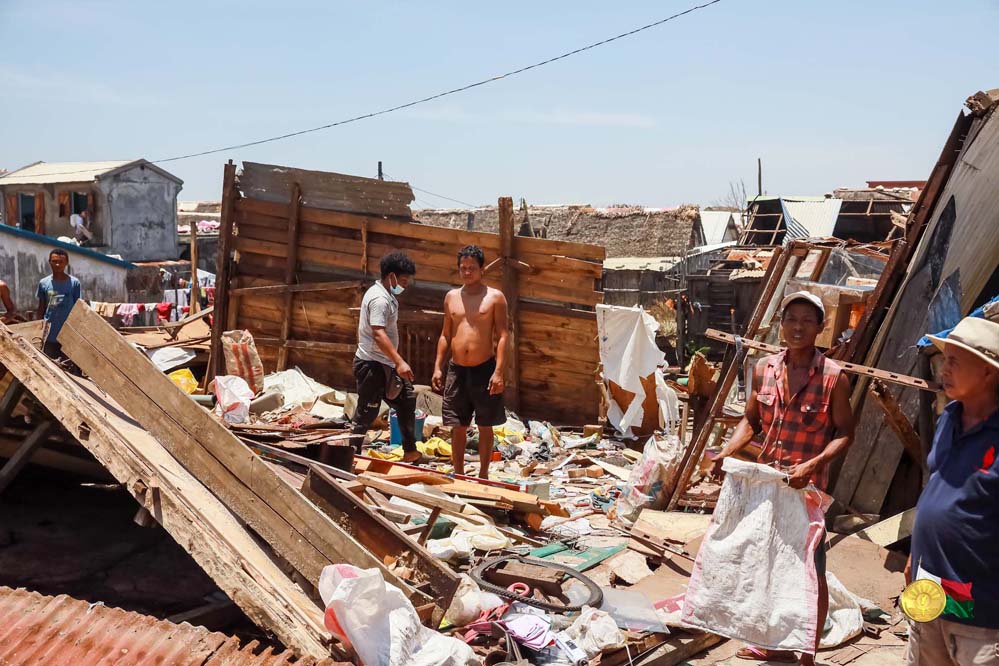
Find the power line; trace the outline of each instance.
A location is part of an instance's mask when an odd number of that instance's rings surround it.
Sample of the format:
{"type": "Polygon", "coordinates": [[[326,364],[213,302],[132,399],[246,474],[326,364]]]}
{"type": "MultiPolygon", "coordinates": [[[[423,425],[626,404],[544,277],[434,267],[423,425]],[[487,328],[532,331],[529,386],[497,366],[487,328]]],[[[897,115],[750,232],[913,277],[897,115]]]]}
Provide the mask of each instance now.
{"type": "MultiPolygon", "coordinates": [[[[470,208],[477,208],[477,205],[469,203],[446,196],[435,193],[415,186],[410,183],[408,183],[411,189],[442,199],[457,203],[470,208]]],[[[383,174],[386,179],[399,182],[404,182],[400,181],[383,171],[383,174]]]]}
{"type": "MultiPolygon", "coordinates": [[[[198,157],[250,147],[295,137],[376,117],[422,104],[515,76],[625,38],[664,24],[686,15],[721,2],[721,0],[710,0],[654,22],[639,27],[526,66],[455,88],[411,101],[387,108],[340,120],[319,126],[243,143],[170,157],[152,160],[153,165],[198,157]]],[[[82,170],[56,173],[49,173],[44,175],[66,175],[90,170],[82,170]]]]}

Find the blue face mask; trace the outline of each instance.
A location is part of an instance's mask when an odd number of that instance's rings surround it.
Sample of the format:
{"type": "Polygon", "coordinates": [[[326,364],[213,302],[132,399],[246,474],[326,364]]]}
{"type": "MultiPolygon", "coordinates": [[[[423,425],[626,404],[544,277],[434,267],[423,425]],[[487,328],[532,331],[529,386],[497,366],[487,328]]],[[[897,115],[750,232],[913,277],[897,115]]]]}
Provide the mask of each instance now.
{"type": "Polygon", "coordinates": [[[399,284],[397,280],[395,285],[390,283],[390,291],[392,294],[397,296],[402,294],[406,288],[399,284]]]}

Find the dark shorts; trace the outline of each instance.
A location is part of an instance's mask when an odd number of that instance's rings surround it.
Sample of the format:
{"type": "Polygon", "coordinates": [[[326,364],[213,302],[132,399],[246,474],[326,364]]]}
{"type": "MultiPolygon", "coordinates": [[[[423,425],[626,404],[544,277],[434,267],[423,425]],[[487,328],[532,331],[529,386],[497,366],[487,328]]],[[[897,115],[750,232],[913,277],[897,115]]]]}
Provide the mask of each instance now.
{"type": "Polygon", "coordinates": [[[442,415],[444,426],[469,426],[474,415],[477,426],[498,426],[506,423],[506,418],[503,395],[490,395],[489,390],[489,381],[497,367],[495,357],[480,365],[469,367],[449,363],[444,391],[442,415]]]}

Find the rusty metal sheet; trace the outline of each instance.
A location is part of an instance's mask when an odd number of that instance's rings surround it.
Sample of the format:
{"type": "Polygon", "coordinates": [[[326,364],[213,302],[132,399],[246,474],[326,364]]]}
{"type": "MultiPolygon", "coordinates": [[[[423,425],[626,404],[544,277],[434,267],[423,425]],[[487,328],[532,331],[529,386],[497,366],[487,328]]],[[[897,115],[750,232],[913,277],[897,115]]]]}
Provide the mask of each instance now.
{"type": "Polygon", "coordinates": [[[241,647],[237,638],[185,623],[176,624],[149,616],[79,600],[63,595],[52,597],[25,590],[0,587],[0,666],[87,666],[91,665],[138,666],[335,666],[333,660],[297,659],[288,651],[261,650],[256,640],[241,647]]]}

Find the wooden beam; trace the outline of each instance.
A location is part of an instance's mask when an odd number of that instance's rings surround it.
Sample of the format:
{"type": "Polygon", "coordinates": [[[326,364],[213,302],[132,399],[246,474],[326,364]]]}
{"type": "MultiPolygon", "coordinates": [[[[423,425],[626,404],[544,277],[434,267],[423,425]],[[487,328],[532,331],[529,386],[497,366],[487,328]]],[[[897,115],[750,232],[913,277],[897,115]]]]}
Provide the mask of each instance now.
{"type": "Polygon", "coordinates": [[[520,381],[519,342],[520,338],[518,272],[515,266],[516,260],[514,245],[515,234],[512,197],[500,197],[498,203],[500,246],[500,255],[503,260],[501,283],[501,289],[507,300],[510,332],[507,348],[508,367],[507,376],[511,382],[506,391],[506,400],[508,408],[516,412],[520,409],[520,396],[519,387],[520,381]]]}
{"type": "Polygon", "coordinates": [[[210,360],[205,379],[206,383],[218,374],[224,374],[224,364],[221,335],[230,319],[230,306],[234,317],[239,302],[229,303],[230,258],[236,208],[235,203],[238,194],[235,188],[236,167],[231,159],[225,166],[222,191],[218,253],[216,263],[216,280],[215,303],[218,315],[214,317],[210,350],[210,360]]]}
{"type": "MultiPolygon", "coordinates": [[[[937,392],[941,390],[939,386],[919,378],[843,361],[836,361],[845,371],[874,378],[880,380],[933,392],[937,392]]],[[[786,348],[744,338],[741,343],[748,348],[773,354],[782,352],[786,348]]],[[[735,344],[735,337],[730,334],[714,329],[708,329],[704,332],[706,337],[731,344],[735,344]]]]}
{"type": "Polygon", "coordinates": [[[336,562],[350,562],[359,566],[379,568],[387,580],[407,591],[409,587],[280,477],[208,412],[192,401],[165,375],[157,370],[145,355],[133,348],[83,302],[79,301],[70,314],[59,338],[65,353],[145,427],[151,431],[175,457],[307,579],[315,584],[323,567],[336,562]]]}
{"type": "MultiPolygon", "coordinates": [[[[299,245],[298,231],[300,219],[301,197],[301,186],[296,182],[292,187],[289,210],[286,251],[287,255],[284,277],[285,284],[290,286],[294,282],[298,259],[299,245]]],[[[288,352],[287,341],[290,334],[292,319],[291,309],[292,305],[293,293],[289,290],[284,293],[283,304],[283,316],[280,335],[281,343],[279,348],[276,367],[279,372],[287,369],[288,352]]]]}
{"type": "Polygon", "coordinates": [[[437,607],[436,622],[440,621],[449,606],[460,579],[454,572],[426,550],[422,543],[416,544],[396,525],[342,486],[337,480],[316,466],[311,466],[302,486],[302,492],[324,513],[343,527],[361,544],[386,564],[392,563],[396,571],[403,565],[412,570],[413,580],[418,583],[428,583],[433,591],[434,603],[437,607]]]}
{"type": "Polygon", "coordinates": [[[246,295],[259,296],[277,294],[283,294],[290,291],[296,293],[358,289],[362,288],[362,282],[355,280],[342,280],[330,282],[270,285],[234,288],[229,291],[231,295],[246,295]]]}
{"type": "Polygon", "coordinates": [[[894,396],[882,380],[876,379],[868,386],[868,392],[885,414],[885,421],[895,433],[905,450],[925,472],[927,464],[922,452],[923,448],[920,437],[908,419],[904,414],[894,396]]]}
{"type": "Polygon", "coordinates": [[[13,411],[23,396],[25,389],[22,383],[14,376],[11,381],[0,400],[0,428],[5,427],[13,411]]]}
{"type": "Polygon", "coordinates": [[[43,444],[54,425],[53,421],[46,420],[38,424],[21,444],[14,454],[0,470],[0,495],[4,491],[28,463],[33,455],[43,444]]]}
{"type": "Polygon", "coordinates": [[[400,484],[395,483],[386,479],[360,474],[356,480],[366,486],[371,487],[387,495],[405,499],[430,508],[439,508],[447,512],[461,514],[465,503],[450,499],[443,498],[416,490],[400,484]]]}

